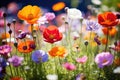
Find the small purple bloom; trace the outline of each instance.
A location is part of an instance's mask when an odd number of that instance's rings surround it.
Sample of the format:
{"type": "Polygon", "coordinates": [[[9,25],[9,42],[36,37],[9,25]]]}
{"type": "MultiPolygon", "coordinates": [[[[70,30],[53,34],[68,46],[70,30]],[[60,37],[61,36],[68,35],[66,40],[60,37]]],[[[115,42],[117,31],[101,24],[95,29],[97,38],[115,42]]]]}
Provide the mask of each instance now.
{"type": "Polygon", "coordinates": [[[86,76],[82,73],[77,75],[75,80],[85,80],[86,78],[86,76]]]}
{"type": "Polygon", "coordinates": [[[103,68],[104,66],[108,66],[112,64],[114,59],[114,56],[108,52],[104,52],[97,54],[97,56],[95,58],[95,62],[98,64],[99,68],[103,68]]]}
{"type": "Polygon", "coordinates": [[[53,20],[55,18],[55,14],[53,13],[49,13],[51,12],[47,13],[46,12],[45,16],[49,22],[50,21],[53,20]]]}
{"type": "Polygon", "coordinates": [[[0,46],[0,54],[5,55],[6,55],[12,51],[12,47],[8,45],[4,45],[0,46]]]}
{"type": "Polygon", "coordinates": [[[18,35],[18,39],[22,39],[26,37],[27,34],[30,34],[27,32],[22,32],[18,35]]]}
{"type": "Polygon", "coordinates": [[[2,70],[2,67],[0,67],[0,74],[2,70]]]}
{"type": "Polygon", "coordinates": [[[99,29],[100,25],[96,22],[91,20],[87,20],[86,23],[87,27],[86,25],[86,30],[91,31],[95,31],[99,29]]]}
{"type": "Polygon", "coordinates": [[[41,50],[37,50],[33,52],[32,55],[32,60],[37,63],[44,62],[46,62],[48,59],[48,55],[45,51],[41,50]]]}
{"type": "Polygon", "coordinates": [[[94,39],[95,42],[99,45],[101,45],[101,43],[99,39],[98,40],[99,37],[97,35],[94,39]]]}
{"type": "Polygon", "coordinates": [[[12,57],[8,59],[8,62],[12,63],[13,66],[17,67],[21,65],[23,60],[25,59],[22,57],[20,57],[15,55],[13,56],[12,57]]]}

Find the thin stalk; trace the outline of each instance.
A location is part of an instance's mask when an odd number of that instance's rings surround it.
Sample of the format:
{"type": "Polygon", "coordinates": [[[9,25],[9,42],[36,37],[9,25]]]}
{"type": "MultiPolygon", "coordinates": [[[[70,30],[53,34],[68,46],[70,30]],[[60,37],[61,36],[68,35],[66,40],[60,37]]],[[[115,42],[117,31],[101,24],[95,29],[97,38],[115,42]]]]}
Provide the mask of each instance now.
{"type": "Polygon", "coordinates": [[[4,17],[4,26],[5,36],[5,40],[6,38],[6,17],[4,17]]]}
{"type": "Polygon", "coordinates": [[[33,24],[31,24],[31,28],[32,36],[33,38],[33,24]]]}
{"type": "Polygon", "coordinates": [[[107,42],[105,46],[105,53],[107,50],[108,45],[109,33],[109,28],[106,29],[108,29],[106,39],[107,37],[107,42]]]}
{"type": "Polygon", "coordinates": [[[14,31],[14,43],[15,41],[15,37],[16,39],[15,32],[15,23],[13,23],[14,31]]]}

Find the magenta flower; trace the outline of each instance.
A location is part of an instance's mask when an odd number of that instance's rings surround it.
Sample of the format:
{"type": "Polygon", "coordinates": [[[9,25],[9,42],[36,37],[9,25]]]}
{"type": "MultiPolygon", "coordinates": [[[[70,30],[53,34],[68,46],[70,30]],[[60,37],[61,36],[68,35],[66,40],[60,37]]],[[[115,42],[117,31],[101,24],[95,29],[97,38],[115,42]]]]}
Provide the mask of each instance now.
{"type": "Polygon", "coordinates": [[[63,67],[68,70],[71,71],[76,69],[76,66],[73,64],[67,62],[63,64],[63,67]]]}
{"type": "Polygon", "coordinates": [[[51,12],[47,13],[46,12],[45,16],[49,22],[50,21],[53,20],[55,18],[55,14],[53,13],[49,13],[51,12]]]}
{"type": "Polygon", "coordinates": [[[21,65],[23,60],[25,59],[22,57],[20,57],[15,55],[13,56],[12,57],[8,59],[8,63],[9,61],[13,66],[17,67],[21,65]]]}
{"type": "Polygon", "coordinates": [[[95,61],[98,65],[99,68],[103,68],[104,66],[108,66],[112,64],[114,59],[114,56],[108,52],[104,52],[97,54],[97,56],[95,57],[95,61]]]}
{"type": "Polygon", "coordinates": [[[0,54],[2,55],[6,55],[12,51],[12,47],[8,45],[4,45],[0,46],[0,54]]]}
{"type": "Polygon", "coordinates": [[[86,62],[88,58],[87,56],[82,56],[84,57],[78,58],[76,60],[77,62],[82,64],[86,62]]]}

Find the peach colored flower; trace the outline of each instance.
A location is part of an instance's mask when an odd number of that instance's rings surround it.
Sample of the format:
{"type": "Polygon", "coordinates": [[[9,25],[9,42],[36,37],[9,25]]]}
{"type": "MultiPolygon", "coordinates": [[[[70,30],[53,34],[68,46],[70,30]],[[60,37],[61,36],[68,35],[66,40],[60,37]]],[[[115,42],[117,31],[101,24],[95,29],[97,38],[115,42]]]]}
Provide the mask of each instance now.
{"type": "Polygon", "coordinates": [[[56,46],[54,47],[49,51],[49,55],[53,57],[59,56],[60,57],[64,57],[66,54],[66,49],[62,46],[56,46]]]}

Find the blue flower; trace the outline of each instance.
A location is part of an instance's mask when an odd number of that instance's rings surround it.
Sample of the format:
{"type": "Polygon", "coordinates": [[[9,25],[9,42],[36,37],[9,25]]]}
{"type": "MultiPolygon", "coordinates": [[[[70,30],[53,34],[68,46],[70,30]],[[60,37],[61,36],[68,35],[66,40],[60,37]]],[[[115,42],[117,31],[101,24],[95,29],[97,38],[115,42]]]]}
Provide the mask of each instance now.
{"type": "Polygon", "coordinates": [[[6,61],[4,58],[0,57],[0,67],[6,67],[7,66],[6,61]]]}
{"type": "MultiPolygon", "coordinates": [[[[6,61],[3,57],[0,57],[0,78],[2,78],[5,76],[6,72],[5,66],[6,67],[7,66],[6,61]]],[[[1,80],[2,79],[0,79],[0,80],[1,80]]]]}
{"type": "Polygon", "coordinates": [[[87,20],[86,23],[87,27],[86,25],[86,30],[91,31],[95,31],[99,29],[100,27],[100,25],[96,22],[91,20],[87,20]]]}
{"type": "Polygon", "coordinates": [[[37,63],[46,62],[48,59],[48,55],[45,51],[41,50],[37,50],[33,52],[32,55],[32,60],[37,63]]]}

